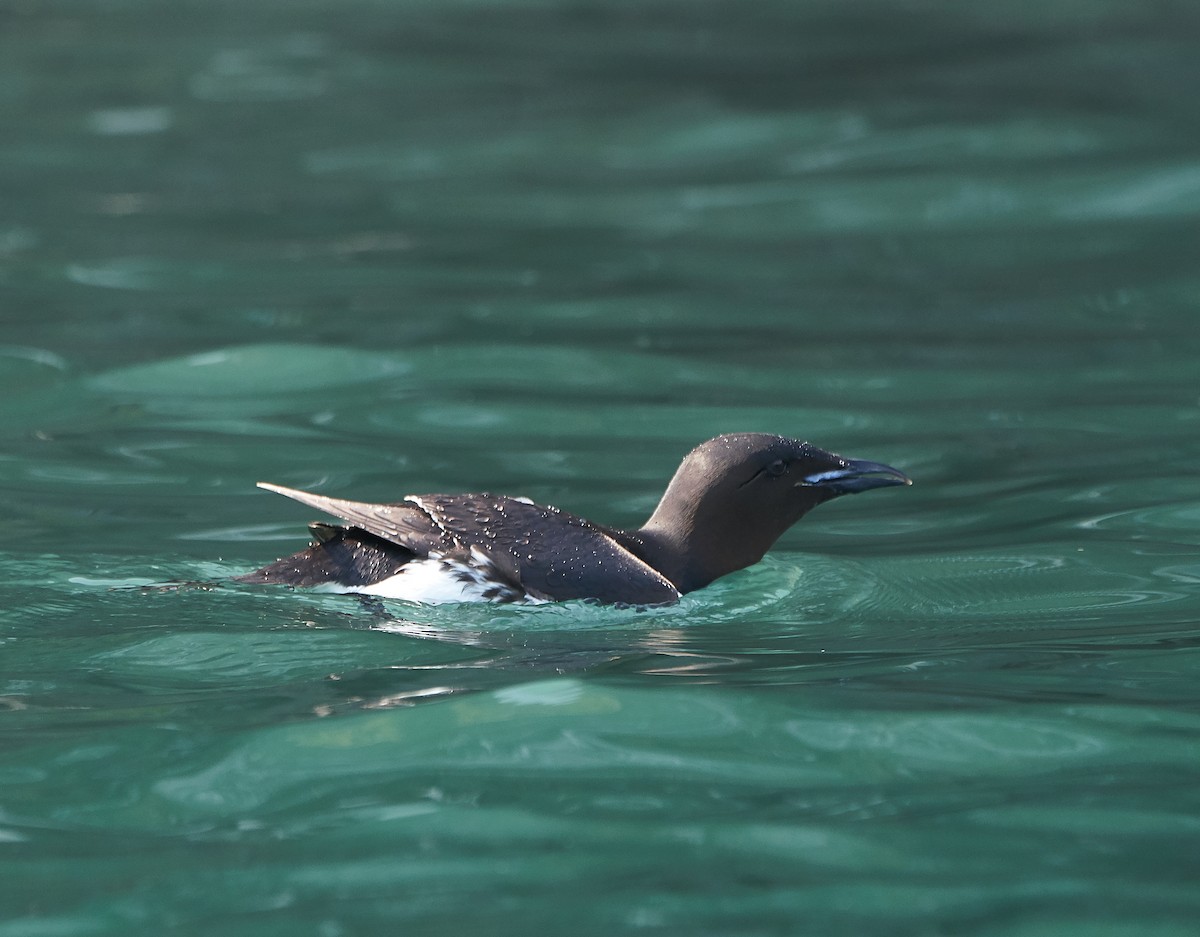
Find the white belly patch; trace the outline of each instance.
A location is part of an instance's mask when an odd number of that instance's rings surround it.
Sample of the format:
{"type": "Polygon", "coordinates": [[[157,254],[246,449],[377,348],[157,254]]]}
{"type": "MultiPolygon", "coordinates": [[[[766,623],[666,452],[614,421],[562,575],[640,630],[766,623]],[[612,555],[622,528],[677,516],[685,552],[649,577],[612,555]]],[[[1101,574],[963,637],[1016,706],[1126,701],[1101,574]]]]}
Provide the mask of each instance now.
{"type": "Polygon", "coordinates": [[[408,562],[392,576],[374,583],[362,585],[325,584],[315,587],[317,591],[337,593],[363,594],[427,604],[470,602],[542,602],[529,596],[521,589],[501,579],[490,559],[480,551],[473,547],[467,560],[448,559],[437,554],[408,562]]]}

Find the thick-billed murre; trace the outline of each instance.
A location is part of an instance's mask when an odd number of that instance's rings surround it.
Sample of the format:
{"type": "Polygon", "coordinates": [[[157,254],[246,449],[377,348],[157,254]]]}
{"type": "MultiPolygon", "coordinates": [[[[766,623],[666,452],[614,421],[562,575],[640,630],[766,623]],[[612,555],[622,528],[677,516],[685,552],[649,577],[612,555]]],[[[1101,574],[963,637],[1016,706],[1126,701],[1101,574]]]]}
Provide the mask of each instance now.
{"type": "Polygon", "coordinates": [[[638,530],[613,529],[526,499],[486,494],[410,495],[398,503],[374,504],[338,499],[260,482],[261,486],[348,522],[346,527],[317,522],[309,525],[316,541],[306,549],[237,579],[249,583],[285,584],[425,602],[590,600],[635,605],[668,603],[727,574],[756,563],[787,529],[816,505],[841,495],[912,482],[903,472],[880,463],[845,458],[791,438],[756,433],[722,434],[699,445],[683,459],[650,519],[638,530]]]}

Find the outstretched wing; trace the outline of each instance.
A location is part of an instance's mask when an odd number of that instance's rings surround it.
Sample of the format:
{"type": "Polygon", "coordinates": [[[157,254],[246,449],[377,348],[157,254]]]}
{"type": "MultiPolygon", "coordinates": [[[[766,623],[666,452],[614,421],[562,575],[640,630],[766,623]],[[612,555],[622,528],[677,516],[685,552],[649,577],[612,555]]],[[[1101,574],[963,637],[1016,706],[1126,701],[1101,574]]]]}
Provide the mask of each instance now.
{"type": "Polygon", "coordinates": [[[266,482],[259,482],[258,487],[280,494],[323,512],[347,521],[354,526],[383,539],[406,548],[419,557],[427,556],[431,552],[446,554],[461,546],[457,539],[427,512],[411,502],[377,504],[340,499],[302,491],[266,482]]]}

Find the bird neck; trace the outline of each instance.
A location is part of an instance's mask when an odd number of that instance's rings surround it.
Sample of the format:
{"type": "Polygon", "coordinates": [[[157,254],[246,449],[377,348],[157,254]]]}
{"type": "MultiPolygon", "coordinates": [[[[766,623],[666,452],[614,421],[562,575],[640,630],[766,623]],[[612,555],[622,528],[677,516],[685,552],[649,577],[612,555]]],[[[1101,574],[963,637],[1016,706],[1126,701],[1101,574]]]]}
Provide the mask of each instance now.
{"type": "Polygon", "coordinates": [[[717,544],[711,543],[698,544],[691,535],[691,530],[678,527],[661,527],[650,522],[628,535],[628,548],[665,577],[683,594],[703,587],[720,577],[748,565],[755,560],[736,562],[717,544]]]}

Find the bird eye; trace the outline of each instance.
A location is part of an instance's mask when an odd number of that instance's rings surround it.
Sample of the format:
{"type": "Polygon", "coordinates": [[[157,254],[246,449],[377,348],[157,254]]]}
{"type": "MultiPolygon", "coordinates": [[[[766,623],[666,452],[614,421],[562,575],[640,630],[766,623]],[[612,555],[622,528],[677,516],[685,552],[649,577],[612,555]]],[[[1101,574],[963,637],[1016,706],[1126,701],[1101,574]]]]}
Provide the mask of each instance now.
{"type": "Polygon", "coordinates": [[[781,476],[787,472],[788,466],[786,462],[782,460],[776,460],[766,467],[765,471],[769,476],[776,477],[781,476]]]}

